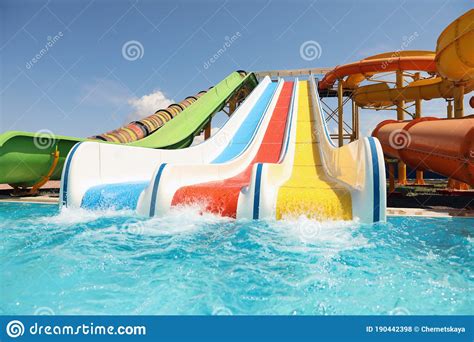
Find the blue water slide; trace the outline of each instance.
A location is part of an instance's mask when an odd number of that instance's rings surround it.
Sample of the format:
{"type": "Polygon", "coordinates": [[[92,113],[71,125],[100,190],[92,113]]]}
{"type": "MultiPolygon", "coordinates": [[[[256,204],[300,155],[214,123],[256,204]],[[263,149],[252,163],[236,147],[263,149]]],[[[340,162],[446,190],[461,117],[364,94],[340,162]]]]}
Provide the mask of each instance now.
{"type": "MultiPolygon", "coordinates": [[[[149,181],[133,182],[109,184],[104,184],[92,187],[86,192],[82,200],[81,207],[86,209],[93,210],[113,208],[117,210],[128,209],[135,209],[141,192],[149,185],[149,181]]],[[[240,155],[249,146],[257,132],[262,122],[265,113],[276,91],[278,84],[272,81],[267,87],[253,107],[248,113],[245,119],[233,137],[228,142],[224,150],[210,163],[214,164],[223,163],[231,160],[240,155]]]]}

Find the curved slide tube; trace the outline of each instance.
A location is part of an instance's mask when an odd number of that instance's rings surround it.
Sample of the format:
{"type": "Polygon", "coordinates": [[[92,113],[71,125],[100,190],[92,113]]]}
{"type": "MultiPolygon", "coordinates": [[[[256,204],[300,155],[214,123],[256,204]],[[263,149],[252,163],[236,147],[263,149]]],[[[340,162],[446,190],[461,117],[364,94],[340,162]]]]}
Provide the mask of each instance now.
{"type": "MultiPolygon", "coordinates": [[[[30,186],[34,184],[50,170],[54,160],[53,155],[57,150],[60,154],[50,180],[59,180],[61,176],[66,157],[75,144],[87,140],[68,136],[55,135],[49,132],[41,133],[34,133],[15,131],[9,131],[0,135],[0,183],[6,183],[21,186],[30,186]]],[[[238,72],[234,72],[186,108],[172,120],[146,137],[129,144],[133,146],[155,148],[177,148],[186,146],[190,144],[195,134],[198,134],[211,117],[224,106],[228,98],[244,87],[253,88],[257,83],[255,76],[251,73],[245,76],[238,72]],[[174,128],[168,128],[163,132],[164,128],[176,120],[180,122],[172,124],[174,128]],[[192,124],[186,124],[192,117],[192,124]],[[186,119],[179,119],[182,115],[186,119]],[[184,125],[185,130],[180,131],[184,125]],[[194,127],[195,131],[190,132],[194,127]]],[[[128,134],[134,133],[127,130],[128,134]]]]}
{"type": "Polygon", "coordinates": [[[208,164],[190,164],[186,163],[174,164],[163,164],[157,167],[152,181],[141,195],[138,203],[137,210],[140,214],[152,216],[166,214],[171,208],[173,196],[180,187],[202,182],[217,180],[236,171],[241,171],[254,156],[257,151],[270,120],[271,114],[275,105],[282,87],[282,80],[278,84],[270,83],[265,91],[252,109],[246,120],[235,134],[227,148],[216,158],[208,164]]]}
{"type": "MultiPolygon", "coordinates": [[[[430,58],[435,59],[435,52],[431,51],[419,50],[406,50],[402,51],[398,51],[383,53],[368,57],[363,60],[371,60],[384,58],[389,60],[398,57],[408,57],[421,56],[430,58]]],[[[370,72],[351,74],[343,81],[343,88],[347,89],[354,89],[358,87],[360,83],[367,79],[369,77],[371,77],[381,71],[376,71],[370,72]]],[[[383,65],[386,65],[390,62],[386,61],[383,65]]]]}
{"type": "Polygon", "coordinates": [[[201,204],[203,210],[230,217],[236,218],[238,198],[241,188],[248,185],[253,165],[258,162],[277,162],[280,156],[293,89],[293,82],[284,82],[280,81],[279,88],[275,94],[274,99],[267,110],[268,114],[248,149],[237,158],[223,164],[202,165],[197,171],[194,167],[191,171],[183,166],[175,167],[167,173],[174,178],[169,182],[163,173],[162,180],[165,185],[174,182],[173,188],[166,187],[167,194],[166,205],[172,205],[201,204]],[[171,197],[173,202],[168,203],[171,197]],[[174,175],[181,174],[179,178],[174,175]]]}
{"type": "Polygon", "coordinates": [[[373,59],[366,59],[356,62],[339,66],[338,66],[326,74],[320,82],[318,86],[320,90],[331,88],[337,80],[347,76],[359,74],[367,74],[381,72],[390,72],[400,70],[416,70],[436,73],[436,66],[433,54],[425,54],[421,56],[409,56],[389,57],[373,59]]]}
{"type": "Polygon", "coordinates": [[[460,83],[474,79],[474,8],[467,12],[458,18],[445,28],[438,38],[436,52],[436,59],[437,71],[443,78],[460,83]]]}
{"type": "MultiPolygon", "coordinates": [[[[114,196],[122,191],[129,193],[131,187],[136,187],[135,194],[140,192],[152,178],[154,171],[159,164],[164,162],[171,163],[209,163],[224,151],[231,139],[246,119],[251,110],[272,81],[266,76],[260,83],[237,109],[228,121],[214,136],[202,143],[185,149],[175,150],[139,148],[130,146],[92,142],[84,142],[75,146],[68,156],[63,172],[60,199],[61,205],[80,207],[84,196],[88,190],[94,187],[102,187],[99,192],[103,190],[104,196],[114,196]],[[113,184],[112,189],[108,186],[113,184]]],[[[133,201],[125,206],[134,206],[133,201]]],[[[209,108],[202,108],[203,113],[209,108]]]]}
{"type": "Polygon", "coordinates": [[[254,166],[251,183],[247,189],[243,189],[239,199],[238,218],[280,218],[304,215],[321,220],[358,219],[362,222],[370,223],[385,220],[385,173],[382,150],[377,140],[373,138],[364,138],[339,148],[334,146],[329,135],[321,109],[314,79],[310,77],[310,81],[300,81],[295,95],[297,100],[293,106],[291,129],[285,154],[279,164],[258,164],[254,166]]]}
{"type": "Polygon", "coordinates": [[[379,139],[385,154],[393,158],[399,159],[411,167],[418,170],[429,170],[474,186],[474,116],[457,119],[449,119],[427,118],[417,119],[410,121],[403,121],[387,120],[380,123],[371,134],[379,139]]]}
{"type": "MultiPolygon", "coordinates": [[[[426,100],[430,100],[436,98],[453,98],[455,91],[454,83],[448,80],[445,80],[440,77],[429,79],[425,79],[412,82],[407,86],[399,88],[391,88],[385,83],[363,86],[356,89],[353,96],[354,101],[360,106],[371,106],[378,107],[392,105],[397,101],[403,100],[406,101],[414,101],[419,99],[426,100]]],[[[471,80],[465,84],[464,92],[468,93],[474,89],[474,80],[471,80]]]]}

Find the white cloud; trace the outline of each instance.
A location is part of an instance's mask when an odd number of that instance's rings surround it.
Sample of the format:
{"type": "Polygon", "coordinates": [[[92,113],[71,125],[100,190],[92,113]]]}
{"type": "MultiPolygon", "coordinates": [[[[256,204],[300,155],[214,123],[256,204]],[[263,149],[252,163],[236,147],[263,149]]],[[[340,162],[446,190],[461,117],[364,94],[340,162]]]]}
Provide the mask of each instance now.
{"type": "Polygon", "coordinates": [[[94,79],[94,80],[86,84],[82,87],[80,96],[78,99],[79,104],[87,104],[95,106],[109,106],[120,107],[127,103],[126,99],[130,97],[131,95],[130,91],[125,87],[119,83],[113,80],[103,79],[94,79]]]}
{"type": "Polygon", "coordinates": [[[133,111],[127,118],[127,122],[138,120],[142,119],[152,114],[158,110],[167,107],[171,104],[175,102],[174,100],[167,98],[165,94],[162,91],[156,90],[152,93],[138,98],[132,98],[128,100],[128,104],[133,107],[133,111]]]}

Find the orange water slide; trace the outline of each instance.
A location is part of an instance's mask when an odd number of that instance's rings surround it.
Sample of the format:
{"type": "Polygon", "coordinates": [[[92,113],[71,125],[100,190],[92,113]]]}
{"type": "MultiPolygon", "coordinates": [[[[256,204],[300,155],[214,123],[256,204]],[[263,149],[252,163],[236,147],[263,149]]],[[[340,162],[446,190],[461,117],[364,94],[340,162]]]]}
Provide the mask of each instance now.
{"type": "MultiPolygon", "coordinates": [[[[428,59],[433,58],[436,62],[435,57],[435,51],[417,50],[403,50],[405,51],[400,51],[383,53],[368,57],[363,60],[386,59],[382,66],[384,72],[386,70],[386,66],[393,58],[400,57],[425,57],[428,59]]],[[[368,72],[352,74],[347,76],[343,81],[343,89],[354,89],[358,87],[360,83],[369,78],[375,75],[381,71],[368,72]]],[[[429,64],[430,69],[432,64],[429,64]]]]}
{"type": "MultiPolygon", "coordinates": [[[[397,101],[403,100],[408,102],[418,100],[429,100],[437,98],[454,98],[456,93],[457,87],[455,83],[451,81],[443,79],[440,77],[417,80],[404,87],[398,88],[391,88],[385,83],[381,83],[359,87],[354,91],[353,100],[360,106],[370,106],[377,107],[393,105],[397,101]]],[[[474,80],[470,80],[464,84],[462,91],[463,94],[471,92],[474,88],[474,80]]]]}
{"type": "Polygon", "coordinates": [[[356,62],[338,66],[326,74],[319,83],[319,89],[327,89],[333,86],[337,79],[342,79],[347,76],[354,76],[351,80],[347,79],[347,84],[352,84],[355,86],[366,78],[364,75],[369,75],[375,73],[390,72],[402,70],[412,70],[423,71],[431,73],[436,73],[435,54],[426,51],[420,52],[419,56],[408,51],[404,52],[396,52],[379,55],[356,62]]]}
{"type": "Polygon", "coordinates": [[[378,138],[386,155],[401,160],[411,167],[418,170],[429,170],[474,186],[474,114],[460,119],[441,119],[429,117],[407,121],[386,120],[380,123],[371,134],[378,138]]]}
{"type": "MultiPolygon", "coordinates": [[[[407,87],[391,88],[385,83],[374,84],[358,87],[353,94],[354,101],[360,106],[372,106],[377,107],[391,105],[398,101],[430,100],[436,98],[455,98],[461,104],[463,95],[469,93],[474,90],[474,8],[462,15],[445,28],[438,38],[435,57],[436,73],[438,77],[413,81],[407,87]]],[[[413,51],[409,55],[415,55],[420,52],[413,51]]],[[[420,68],[419,71],[427,71],[420,68]]]]}

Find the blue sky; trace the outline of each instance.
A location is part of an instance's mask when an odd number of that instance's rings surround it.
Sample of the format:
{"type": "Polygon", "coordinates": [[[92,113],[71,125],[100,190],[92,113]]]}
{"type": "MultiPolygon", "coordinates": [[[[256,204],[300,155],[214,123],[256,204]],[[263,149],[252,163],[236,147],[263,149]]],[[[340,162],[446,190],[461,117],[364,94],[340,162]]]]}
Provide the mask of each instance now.
{"type": "MultiPolygon", "coordinates": [[[[409,49],[435,50],[437,37],[444,27],[469,8],[469,1],[367,1],[191,1],[124,1],[84,0],[42,1],[2,0],[0,4],[1,40],[0,131],[13,130],[37,131],[45,128],[55,133],[82,137],[97,134],[117,127],[127,122],[149,100],[157,101],[173,99],[178,101],[216,83],[236,69],[256,71],[260,70],[317,67],[328,67],[353,61],[378,53],[400,49],[404,40],[416,32],[418,36],[410,45],[409,49]],[[307,40],[318,41],[322,50],[321,57],[308,61],[300,57],[300,46],[307,40]],[[141,58],[129,61],[122,55],[122,48],[128,41],[137,41],[143,48],[141,58]],[[239,35],[224,54],[211,64],[205,65],[229,38],[239,35]],[[164,98],[157,97],[140,99],[149,94],[158,94],[164,98]],[[41,53],[48,41],[51,45],[46,53],[41,53]],[[40,58],[33,62],[33,58],[39,54],[40,58]]],[[[380,112],[363,112],[368,127],[392,114],[380,112]]],[[[445,110],[440,101],[424,106],[431,113],[445,110]]]]}

